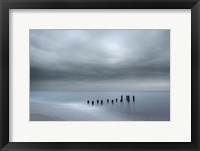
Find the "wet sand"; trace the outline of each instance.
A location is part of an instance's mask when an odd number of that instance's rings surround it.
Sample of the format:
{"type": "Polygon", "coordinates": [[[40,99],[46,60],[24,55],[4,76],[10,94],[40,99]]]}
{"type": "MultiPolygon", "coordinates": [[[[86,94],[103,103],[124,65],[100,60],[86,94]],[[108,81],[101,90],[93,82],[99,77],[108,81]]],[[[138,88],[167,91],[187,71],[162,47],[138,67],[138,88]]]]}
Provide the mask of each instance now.
{"type": "Polygon", "coordinates": [[[63,119],[56,117],[52,117],[40,114],[30,114],[30,121],[62,121],[63,119]]]}

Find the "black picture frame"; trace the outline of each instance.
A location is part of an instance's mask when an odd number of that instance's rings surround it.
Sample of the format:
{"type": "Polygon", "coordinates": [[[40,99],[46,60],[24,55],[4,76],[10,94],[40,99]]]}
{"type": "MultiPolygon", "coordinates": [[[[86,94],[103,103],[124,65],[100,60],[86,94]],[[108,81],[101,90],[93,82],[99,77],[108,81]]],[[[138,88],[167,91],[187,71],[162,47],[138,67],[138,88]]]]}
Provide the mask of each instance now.
{"type": "MultiPolygon", "coordinates": [[[[0,36],[1,34],[0,43],[0,112],[0,148],[4,151],[13,150],[23,151],[27,150],[31,151],[38,150],[139,150],[143,150],[147,151],[151,150],[168,151],[166,150],[185,151],[200,151],[200,127],[200,106],[198,88],[199,90],[199,76],[200,68],[199,61],[200,57],[199,53],[200,45],[200,4],[199,0],[94,0],[25,0],[0,0],[0,36]],[[126,142],[79,142],[33,142],[35,143],[27,142],[9,142],[9,9],[191,9],[191,50],[192,58],[191,67],[192,71],[191,74],[191,89],[192,95],[191,99],[192,107],[191,120],[192,118],[191,127],[192,127],[191,134],[192,137],[191,142],[132,142],[134,143],[126,142]]],[[[180,53],[181,56],[181,50],[180,53]]]]}

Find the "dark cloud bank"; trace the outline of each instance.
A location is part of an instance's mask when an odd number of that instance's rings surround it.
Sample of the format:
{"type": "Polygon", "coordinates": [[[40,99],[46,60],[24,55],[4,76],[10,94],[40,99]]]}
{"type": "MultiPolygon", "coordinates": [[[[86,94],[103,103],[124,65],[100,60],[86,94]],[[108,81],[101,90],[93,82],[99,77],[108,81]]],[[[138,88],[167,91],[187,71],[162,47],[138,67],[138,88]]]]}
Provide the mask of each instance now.
{"type": "Polygon", "coordinates": [[[38,90],[89,91],[139,91],[143,90],[147,91],[168,90],[170,89],[170,30],[38,30],[30,30],[30,80],[31,90],[38,90]]]}

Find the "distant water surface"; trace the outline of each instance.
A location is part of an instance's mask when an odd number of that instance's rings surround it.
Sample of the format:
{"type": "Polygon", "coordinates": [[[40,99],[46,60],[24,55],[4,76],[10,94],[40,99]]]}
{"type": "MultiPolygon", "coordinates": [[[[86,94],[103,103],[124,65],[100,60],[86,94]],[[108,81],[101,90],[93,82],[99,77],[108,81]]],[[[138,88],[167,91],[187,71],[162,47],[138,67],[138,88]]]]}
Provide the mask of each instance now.
{"type": "Polygon", "coordinates": [[[31,91],[30,100],[30,121],[170,121],[170,91],[143,92],[56,92],[52,91],[48,92],[41,92],[31,91]],[[126,95],[130,95],[130,102],[126,101],[126,95]],[[97,104],[97,100],[103,100],[103,104],[97,104]],[[121,95],[123,95],[123,102],[120,102],[121,95]],[[132,96],[135,96],[135,101],[133,101],[132,96]],[[87,104],[87,100],[91,100],[89,104],[87,104]],[[91,104],[91,101],[94,101],[94,105],[91,104]],[[114,103],[111,103],[111,100],[114,100],[114,103]],[[109,103],[107,103],[107,99],[109,99],[109,103]],[[117,102],[115,101],[117,97],[117,102]]]}

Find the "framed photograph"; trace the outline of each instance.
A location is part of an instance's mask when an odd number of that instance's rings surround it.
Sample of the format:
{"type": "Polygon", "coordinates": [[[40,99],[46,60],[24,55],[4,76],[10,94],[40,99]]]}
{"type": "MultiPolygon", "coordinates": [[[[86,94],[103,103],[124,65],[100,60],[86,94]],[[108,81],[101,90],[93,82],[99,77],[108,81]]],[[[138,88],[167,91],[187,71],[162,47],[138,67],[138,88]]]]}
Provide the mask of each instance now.
{"type": "Polygon", "coordinates": [[[1,96],[0,100],[1,104],[1,150],[114,150],[177,150],[191,150],[196,151],[200,150],[199,143],[199,98],[198,93],[199,53],[199,10],[200,4],[198,0],[162,1],[153,0],[149,1],[138,0],[124,1],[119,0],[97,1],[75,1],[65,0],[61,1],[51,0],[1,0],[0,6],[1,59],[0,70],[1,96]]]}

